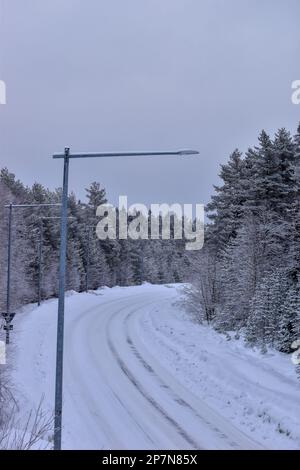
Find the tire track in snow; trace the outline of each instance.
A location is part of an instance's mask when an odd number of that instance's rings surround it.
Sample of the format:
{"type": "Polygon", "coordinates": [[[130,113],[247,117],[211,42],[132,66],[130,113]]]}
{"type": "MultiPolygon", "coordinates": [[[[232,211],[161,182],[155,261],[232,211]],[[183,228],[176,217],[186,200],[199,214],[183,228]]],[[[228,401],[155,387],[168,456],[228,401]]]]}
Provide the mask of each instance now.
{"type": "MultiPolygon", "coordinates": [[[[238,449],[245,448],[240,444],[236,440],[228,435],[218,426],[210,421],[199,413],[192,405],[175,393],[155,371],[142,355],[140,351],[134,343],[132,336],[130,336],[129,327],[129,322],[134,316],[135,312],[130,312],[124,320],[124,324],[126,332],[126,340],[133,353],[143,366],[157,381],[163,389],[167,391],[172,398],[180,405],[190,410],[197,418],[222,439],[228,443],[231,448],[238,449]]],[[[235,434],[240,433],[243,440],[247,439],[249,447],[262,449],[262,446],[236,428],[230,423],[226,423],[226,426],[230,425],[233,429],[235,434]]],[[[223,421],[225,419],[220,416],[219,417],[223,421]]],[[[165,299],[169,301],[169,298],[165,299]]]]}
{"type": "MultiPolygon", "coordinates": [[[[106,385],[109,390],[111,394],[119,404],[125,412],[130,420],[134,422],[135,426],[142,432],[149,443],[155,446],[155,442],[152,438],[141,425],[137,419],[133,414],[128,408],[124,402],[120,397],[114,390],[112,386],[106,381],[106,385]]],[[[90,347],[89,348],[90,355],[95,365],[99,370],[99,361],[91,345],[90,340],[88,343],[90,347]]],[[[128,300],[133,296],[122,297],[122,300],[118,299],[118,300],[113,302],[124,304],[124,300],[128,300]]],[[[121,313],[129,307],[125,305],[125,307],[118,309],[117,313],[121,313]]],[[[99,307],[94,309],[98,312],[99,307]]],[[[106,302],[111,305],[111,300],[110,302],[106,302]]],[[[104,303],[100,306],[105,305],[104,303]]]]}
{"type": "MultiPolygon", "coordinates": [[[[185,416],[186,424],[190,423],[187,414],[191,413],[193,419],[199,422],[199,428],[204,432],[207,427],[220,441],[224,440],[224,447],[237,448],[242,448],[237,442],[221,430],[220,424],[213,424],[195,408],[189,400],[182,397],[168,385],[145,358],[130,333],[129,323],[140,310],[143,314],[143,308],[158,303],[151,297],[146,301],[138,296],[127,296],[117,300],[112,300],[100,304],[87,311],[92,313],[92,317],[88,317],[88,335],[91,340],[96,340],[95,319],[101,318],[100,328],[101,340],[106,343],[106,347],[102,350],[103,354],[111,353],[115,363],[135,389],[175,432],[179,436],[191,447],[195,449],[202,449],[189,432],[174,416],[185,416]],[[151,395],[151,387],[147,390],[134,370],[134,363],[130,362],[130,357],[134,358],[147,373],[150,378],[150,375],[165,393],[166,399],[160,397],[156,398],[157,390],[151,395]],[[175,411],[176,408],[170,412],[168,408],[170,404],[170,399],[179,407],[185,410],[182,414],[175,411]],[[133,303],[139,304],[134,309],[130,303],[124,306],[124,302],[132,299],[133,303]],[[106,306],[110,307],[104,311],[104,316],[99,316],[99,310],[106,306]],[[121,358],[120,351],[123,344],[123,353],[121,358]],[[115,337],[113,333],[119,334],[119,338],[115,337]],[[125,354],[127,348],[130,355],[125,354]],[[165,400],[167,409],[163,404],[165,400]],[[121,344],[115,342],[121,340],[121,344]]],[[[146,414],[141,413],[141,404],[136,408],[122,399],[122,394],[114,389],[114,379],[110,385],[101,371],[101,364],[97,350],[92,348],[92,343],[89,339],[87,343],[89,347],[89,355],[95,365],[93,369],[98,373],[106,388],[115,401],[124,411],[128,417],[145,437],[149,443],[153,445],[155,441],[151,437],[141,423],[145,419],[146,414]]],[[[118,436],[115,431],[107,433],[109,427],[104,426],[106,428],[107,438],[115,440],[118,436]]],[[[106,420],[104,416],[99,416],[99,426],[102,427],[106,420]]],[[[78,319],[78,327],[85,316],[87,310],[78,319]]],[[[97,412],[98,410],[97,402],[93,402],[97,412]]],[[[117,368],[113,377],[117,378],[117,368]]],[[[110,372],[105,367],[103,371],[110,372]]],[[[165,434],[168,428],[164,430],[165,434]]]]}
{"type": "Polygon", "coordinates": [[[161,416],[171,424],[183,438],[183,439],[195,449],[199,449],[199,446],[192,437],[189,436],[177,422],[170,416],[167,413],[161,405],[153,398],[147,393],[145,389],[132,373],[121,358],[118,353],[112,342],[110,335],[108,333],[108,344],[111,351],[116,361],[123,372],[130,381],[135,387],[152,406],[159,412],[161,416]]]}
{"type": "Polygon", "coordinates": [[[129,320],[135,312],[130,312],[124,320],[124,324],[126,333],[126,340],[133,353],[147,371],[153,375],[160,386],[162,388],[170,395],[175,402],[191,411],[194,415],[212,430],[218,434],[218,436],[227,441],[230,446],[236,448],[240,448],[239,444],[231,439],[222,431],[218,427],[214,425],[199,414],[188,402],[177,395],[156,373],[149,363],[145,360],[137,349],[133,342],[132,337],[130,337],[128,324],[129,320]]]}
{"type": "MultiPolygon", "coordinates": [[[[66,346],[69,345],[66,349],[67,353],[65,356],[66,366],[64,367],[67,374],[72,378],[72,382],[77,384],[77,388],[85,397],[85,407],[88,408],[90,415],[97,415],[101,424],[101,431],[107,440],[113,440],[114,442],[118,442],[114,430],[112,429],[104,415],[100,412],[96,402],[88,387],[78,381],[78,362],[74,361],[79,351],[78,342],[76,339],[77,331],[82,328],[81,324],[86,322],[85,317],[94,311],[99,309],[99,305],[96,305],[83,312],[73,323],[69,333],[69,337],[66,338],[66,346]]],[[[73,389],[68,380],[65,380],[65,385],[69,392],[68,395],[74,405],[74,408],[81,417],[83,425],[89,430],[91,435],[95,435],[95,422],[91,423],[91,421],[86,419],[85,411],[81,405],[82,400],[73,393],[73,389]]],[[[101,306],[109,305],[113,302],[111,300],[102,304],[101,306]]],[[[81,339],[82,334],[78,335],[81,339]]]]}

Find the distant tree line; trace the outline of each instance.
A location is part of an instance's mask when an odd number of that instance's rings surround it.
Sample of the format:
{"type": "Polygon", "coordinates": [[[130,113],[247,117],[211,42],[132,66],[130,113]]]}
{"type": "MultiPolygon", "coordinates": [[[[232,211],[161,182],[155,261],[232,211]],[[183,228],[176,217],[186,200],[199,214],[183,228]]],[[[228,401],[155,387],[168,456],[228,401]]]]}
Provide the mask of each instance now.
{"type": "MultiPolygon", "coordinates": [[[[88,258],[89,267],[88,286],[90,290],[103,286],[127,286],[139,284],[143,282],[160,283],[182,282],[189,263],[183,240],[130,240],[98,240],[95,229],[99,219],[96,215],[96,210],[99,205],[107,202],[105,189],[97,182],[93,182],[86,190],[86,199],[83,203],[72,193],[69,197],[69,216],[73,218],[68,219],[67,289],[80,292],[85,289],[88,258]]],[[[12,309],[37,300],[38,272],[38,256],[39,230],[42,225],[43,242],[42,259],[42,298],[47,299],[58,295],[58,271],[60,236],[60,220],[46,217],[60,217],[60,207],[44,207],[13,210],[12,269],[11,273],[12,291],[12,309]]],[[[5,308],[6,292],[8,212],[4,205],[11,203],[61,203],[61,189],[50,191],[37,182],[31,187],[24,186],[7,168],[3,168],[0,173],[0,257],[1,261],[0,284],[0,307],[3,312],[5,308]]]]}

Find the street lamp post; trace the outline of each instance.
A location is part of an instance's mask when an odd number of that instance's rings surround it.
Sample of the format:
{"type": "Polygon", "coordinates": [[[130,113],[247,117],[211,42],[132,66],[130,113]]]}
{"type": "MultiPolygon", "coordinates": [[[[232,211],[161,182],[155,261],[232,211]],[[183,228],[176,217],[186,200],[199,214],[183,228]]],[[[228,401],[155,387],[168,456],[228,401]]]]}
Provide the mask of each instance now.
{"type": "Polygon", "coordinates": [[[87,294],[89,288],[90,282],[90,277],[91,257],[91,230],[96,228],[93,226],[87,226],[87,235],[86,254],[86,263],[85,282],[85,290],[87,294]]]}
{"type": "Polygon", "coordinates": [[[44,219],[40,218],[39,232],[39,236],[38,255],[38,306],[40,306],[41,302],[41,297],[42,277],[42,256],[43,236],[43,220],[44,219]]]}
{"type": "Polygon", "coordinates": [[[7,280],[6,303],[6,312],[2,312],[2,316],[4,317],[5,321],[4,329],[6,332],[6,344],[9,344],[10,340],[10,332],[13,328],[13,324],[12,326],[11,323],[16,313],[11,312],[11,265],[12,243],[12,224],[13,210],[17,209],[30,208],[35,208],[56,206],[60,206],[60,203],[33,204],[15,204],[11,203],[8,205],[3,206],[9,209],[8,222],[8,235],[7,258],[7,280]]]}
{"type": "Polygon", "coordinates": [[[8,243],[7,266],[7,282],[6,311],[3,315],[5,319],[5,325],[4,327],[6,331],[6,344],[9,344],[10,336],[10,331],[12,328],[11,322],[13,319],[15,314],[10,312],[10,287],[11,275],[10,277],[11,269],[11,250],[12,228],[12,212],[13,206],[11,202],[8,207],[9,207],[8,233],[8,243]]]}
{"type": "Polygon", "coordinates": [[[89,225],[87,228],[87,243],[86,262],[86,294],[88,291],[89,283],[90,265],[90,231],[91,227],[89,225]]]}
{"type": "Polygon", "coordinates": [[[137,157],[166,156],[177,156],[196,155],[200,152],[193,150],[163,151],[132,152],[84,153],[80,153],[70,154],[70,148],[66,147],[63,153],[53,155],[54,159],[64,159],[63,180],[63,185],[61,211],[60,257],[59,276],[59,294],[58,307],[57,330],[56,365],[55,400],[54,435],[54,450],[61,450],[62,420],[62,403],[63,381],[63,356],[64,334],[64,318],[65,296],[65,282],[66,262],[67,240],[67,221],[68,199],[68,186],[69,164],[70,159],[95,158],[137,157]]]}

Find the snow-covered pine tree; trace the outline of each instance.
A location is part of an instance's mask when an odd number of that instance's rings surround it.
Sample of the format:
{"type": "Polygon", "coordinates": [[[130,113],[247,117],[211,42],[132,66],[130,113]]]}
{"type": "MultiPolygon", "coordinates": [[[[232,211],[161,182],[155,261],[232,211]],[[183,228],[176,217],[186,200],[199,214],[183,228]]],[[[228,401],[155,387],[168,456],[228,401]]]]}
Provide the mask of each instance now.
{"type": "Polygon", "coordinates": [[[241,153],[237,149],[230,155],[228,164],[221,165],[220,177],[223,181],[223,185],[214,187],[216,194],[212,196],[211,201],[207,204],[206,209],[208,217],[213,223],[210,232],[210,236],[216,238],[219,246],[223,247],[235,236],[243,214],[243,204],[245,203],[246,197],[243,185],[244,165],[241,153]]]}
{"type": "Polygon", "coordinates": [[[218,275],[221,288],[220,299],[220,314],[216,318],[215,323],[219,330],[238,330],[246,325],[252,298],[254,294],[259,276],[260,268],[260,259],[259,230],[257,221],[253,215],[249,214],[243,218],[243,224],[237,232],[236,238],[232,239],[225,249],[218,263],[218,275]]]}
{"type": "Polygon", "coordinates": [[[300,288],[299,284],[292,284],[286,294],[286,297],[281,310],[282,311],[279,322],[277,335],[276,342],[277,349],[283,352],[291,353],[291,346],[294,340],[300,339],[300,326],[299,322],[300,318],[300,288]]]}
{"type": "Polygon", "coordinates": [[[96,235],[96,226],[99,220],[96,215],[97,208],[101,205],[107,203],[106,192],[98,182],[93,182],[86,190],[87,204],[82,212],[81,222],[82,226],[81,237],[82,252],[85,272],[86,272],[88,260],[89,258],[89,271],[88,276],[90,289],[94,289],[104,285],[111,285],[112,281],[111,268],[109,261],[110,257],[107,258],[107,253],[110,253],[114,242],[110,240],[99,240],[96,235]]]}
{"type": "Polygon", "coordinates": [[[277,269],[265,275],[258,286],[255,292],[252,303],[246,329],[246,339],[249,344],[258,344],[264,349],[266,345],[276,346],[280,321],[282,314],[283,305],[285,300],[286,293],[289,283],[285,270],[281,269],[277,269]]]}

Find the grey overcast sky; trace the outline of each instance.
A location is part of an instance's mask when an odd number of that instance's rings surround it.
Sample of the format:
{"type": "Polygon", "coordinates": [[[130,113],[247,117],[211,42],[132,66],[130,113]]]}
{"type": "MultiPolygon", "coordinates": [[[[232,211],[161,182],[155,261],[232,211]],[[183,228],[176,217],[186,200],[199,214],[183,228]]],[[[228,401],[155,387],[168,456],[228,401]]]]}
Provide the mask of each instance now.
{"type": "Polygon", "coordinates": [[[141,159],[72,161],[69,186],[82,198],[86,185],[97,179],[106,187],[109,198],[115,203],[119,194],[127,194],[130,203],[137,202],[207,202],[218,180],[219,166],[237,146],[243,151],[256,142],[258,132],[263,128],[271,133],[284,126],[294,131],[300,118],[300,107],[291,103],[291,82],[300,78],[300,1],[294,0],[0,0],[0,78],[7,84],[7,105],[0,105],[0,166],[6,166],[28,185],[38,181],[51,188],[61,186],[62,162],[52,160],[51,155],[69,145],[74,151],[162,150],[191,147],[200,150],[201,157],[173,157],[141,159]]]}

